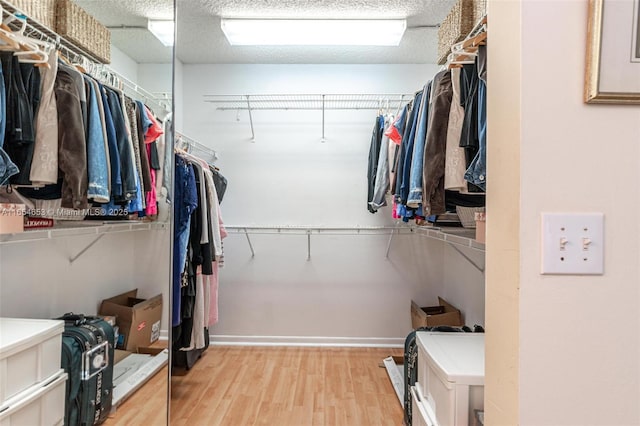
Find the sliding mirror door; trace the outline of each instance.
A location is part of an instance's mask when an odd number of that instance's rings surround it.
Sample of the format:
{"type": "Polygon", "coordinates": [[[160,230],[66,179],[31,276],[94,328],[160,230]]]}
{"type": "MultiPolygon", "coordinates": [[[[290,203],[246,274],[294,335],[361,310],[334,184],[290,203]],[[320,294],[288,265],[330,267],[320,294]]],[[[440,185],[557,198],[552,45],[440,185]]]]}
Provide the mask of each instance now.
{"type": "MultiPolygon", "coordinates": [[[[7,339],[20,338],[30,321],[56,318],[70,312],[92,316],[103,313],[103,300],[136,290],[136,298],[147,301],[130,309],[152,309],[152,315],[126,326],[119,322],[120,338],[115,356],[113,402],[114,408],[103,425],[159,425],[168,423],[169,366],[167,346],[170,324],[171,224],[167,194],[163,156],[166,147],[173,153],[172,138],[165,138],[171,131],[167,124],[172,115],[173,67],[173,44],[150,31],[151,20],[173,24],[174,0],[74,0],[70,2],[2,0],[3,21],[10,22],[11,31],[19,31],[21,15],[26,15],[27,24],[22,36],[34,40],[33,45],[49,45],[49,66],[40,68],[43,82],[54,82],[62,72],[75,79],[56,92],[77,93],[77,126],[68,118],[51,120],[67,133],[52,131],[54,142],[77,130],[74,141],[86,137],[87,154],[78,157],[78,164],[71,164],[72,170],[82,170],[81,160],[93,160],[90,149],[102,148],[104,164],[109,171],[109,192],[100,196],[115,202],[122,214],[114,217],[103,210],[100,220],[86,208],[80,220],[62,220],[55,216],[51,228],[7,234],[0,225],[0,317],[13,319],[0,324],[0,357],[4,363],[7,353],[7,339]],[[130,207],[130,198],[117,200],[113,190],[112,141],[125,143],[131,158],[131,182],[135,181],[137,209],[130,207]],[[59,25],[65,13],[69,18],[67,30],[56,28],[56,3],[59,25]],[[102,143],[89,147],[89,131],[102,143]],[[87,95],[86,105],[79,94],[83,89],[87,95]],[[64,31],[71,36],[60,39],[56,36],[64,31]],[[80,115],[82,106],[92,114],[80,115]],[[133,345],[134,335],[143,339],[133,345]],[[89,127],[90,120],[101,125],[89,127]]],[[[0,203],[7,203],[7,196],[39,198],[16,186],[1,186],[0,203]]],[[[34,373],[15,368],[2,379],[4,389],[5,379],[26,383],[34,373]]],[[[3,42],[3,68],[17,57],[11,54],[9,45],[3,42]]],[[[4,424],[7,415],[4,392],[0,396],[0,423],[4,424]]],[[[56,113],[68,106],[57,96],[50,95],[56,113]]],[[[88,205],[98,201],[85,190],[84,198],[88,205]]],[[[42,351],[47,356],[59,353],[51,345],[42,351]]],[[[124,305],[139,303],[125,297],[124,305]]],[[[36,127],[35,138],[42,127],[36,127]]],[[[121,315],[113,321],[124,320],[121,315]]]]}

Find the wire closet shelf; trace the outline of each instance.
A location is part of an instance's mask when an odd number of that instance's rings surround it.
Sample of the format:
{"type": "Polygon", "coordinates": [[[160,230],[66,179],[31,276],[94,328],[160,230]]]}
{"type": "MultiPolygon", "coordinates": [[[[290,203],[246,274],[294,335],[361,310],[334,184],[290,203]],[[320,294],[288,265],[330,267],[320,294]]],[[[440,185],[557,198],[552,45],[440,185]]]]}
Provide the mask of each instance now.
{"type": "MultiPolygon", "coordinates": [[[[158,95],[146,90],[134,82],[115,71],[107,65],[100,62],[99,58],[93,53],[77,45],[61,36],[33,18],[26,16],[25,30],[24,35],[50,43],[62,55],[73,63],[84,67],[89,74],[104,84],[121,89],[125,93],[141,100],[152,108],[167,113],[171,111],[171,98],[165,93],[158,95]]],[[[5,0],[0,0],[3,11],[2,19],[9,15],[13,16],[14,20],[8,26],[14,30],[18,29],[19,19],[16,15],[23,14],[21,10],[5,0]]]]}
{"type": "Polygon", "coordinates": [[[253,123],[253,111],[264,110],[278,111],[285,110],[313,110],[322,112],[322,142],[326,142],[325,133],[325,110],[377,110],[381,112],[393,113],[397,111],[414,96],[410,94],[257,94],[255,95],[204,95],[204,102],[213,104],[216,110],[225,111],[234,110],[239,111],[248,110],[252,136],[251,140],[255,142],[255,131],[253,123]]]}
{"type": "Polygon", "coordinates": [[[217,110],[324,110],[397,110],[413,95],[405,94],[267,94],[260,95],[204,95],[205,102],[214,104],[217,110]]]}
{"type": "Polygon", "coordinates": [[[218,158],[217,152],[213,149],[181,133],[176,132],[175,143],[174,142],[175,148],[180,149],[197,156],[203,159],[209,164],[213,165],[218,158]]]}

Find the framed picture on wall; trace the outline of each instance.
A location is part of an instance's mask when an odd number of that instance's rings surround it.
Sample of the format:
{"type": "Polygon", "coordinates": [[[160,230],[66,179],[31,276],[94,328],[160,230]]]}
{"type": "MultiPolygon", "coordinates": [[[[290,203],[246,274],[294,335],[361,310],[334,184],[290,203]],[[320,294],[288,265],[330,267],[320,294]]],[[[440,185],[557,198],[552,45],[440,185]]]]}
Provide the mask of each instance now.
{"type": "Polygon", "coordinates": [[[640,0],[589,0],[589,7],[586,76],[584,96],[587,103],[629,104],[640,104],[640,0]]]}

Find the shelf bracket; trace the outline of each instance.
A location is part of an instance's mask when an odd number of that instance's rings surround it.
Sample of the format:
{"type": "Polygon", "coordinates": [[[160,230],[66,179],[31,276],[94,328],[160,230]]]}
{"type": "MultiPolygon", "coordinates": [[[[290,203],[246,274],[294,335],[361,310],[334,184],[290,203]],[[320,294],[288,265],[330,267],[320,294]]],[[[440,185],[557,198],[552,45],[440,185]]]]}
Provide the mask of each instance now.
{"type": "Polygon", "coordinates": [[[396,231],[397,230],[393,229],[390,235],[387,246],[386,251],[385,257],[388,259],[389,259],[389,255],[391,247],[392,242],[396,231]]]}
{"type": "Polygon", "coordinates": [[[99,234],[96,238],[77,254],[69,259],[69,263],[72,264],[85,253],[92,247],[101,239],[107,234],[106,233],[99,234]]]}
{"type": "Polygon", "coordinates": [[[307,248],[308,250],[307,261],[310,261],[311,259],[311,230],[307,230],[307,248]]]}
{"type": "Polygon", "coordinates": [[[254,258],[255,256],[255,252],[246,227],[245,229],[244,227],[244,233],[246,237],[251,253],[251,257],[254,258]]]}
{"type": "Polygon", "coordinates": [[[485,268],[480,266],[474,262],[474,261],[455,245],[451,243],[447,243],[464,258],[475,268],[479,271],[484,274],[485,272],[485,268]]]}
{"type": "Polygon", "coordinates": [[[321,141],[322,143],[326,142],[325,133],[325,96],[323,93],[322,98],[322,136],[321,141]]]}
{"type": "Polygon", "coordinates": [[[255,143],[255,134],[253,121],[252,116],[252,112],[249,95],[246,95],[248,113],[249,115],[250,124],[252,136],[251,138],[251,142],[255,143]]]}

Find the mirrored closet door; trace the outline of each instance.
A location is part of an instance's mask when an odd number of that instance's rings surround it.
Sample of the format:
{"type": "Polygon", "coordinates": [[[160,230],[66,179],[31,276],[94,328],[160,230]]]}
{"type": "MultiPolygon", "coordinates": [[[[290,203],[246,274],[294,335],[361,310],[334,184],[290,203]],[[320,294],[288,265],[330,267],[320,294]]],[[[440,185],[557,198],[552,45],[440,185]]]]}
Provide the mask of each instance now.
{"type": "MultiPolygon", "coordinates": [[[[69,149],[69,143],[82,152],[70,162],[54,154],[59,164],[51,168],[54,177],[43,177],[42,170],[24,163],[16,164],[21,172],[1,183],[0,202],[20,204],[30,221],[20,221],[20,229],[7,230],[6,215],[0,218],[0,351],[2,363],[15,354],[16,346],[34,346],[33,359],[41,360],[56,355],[51,364],[59,366],[60,340],[42,344],[39,337],[26,337],[31,325],[71,313],[88,316],[104,315],[115,327],[116,350],[91,357],[92,370],[82,380],[98,377],[104,370],[95,366],[113,364],[112,406],[103,425],[160,425],[168,423],[169,354],[166,349],[170,327],[171,217],[167,194],[171,191],[171,160],[165,168],[165,151],[170,158],[173,153],[172,122],[173,50],[172,45],[174,5],[172,0],[149,1],[135,0],[45,0],[41,1],[1,0],[3,25],[0,44],[5,79],[13,61],[24,72],[30,66],[38,71],[42,86],[40,105],[29,105],[35,127],[36,148],[48,129],[59,150],[69,149]],[[71,206],[55,193],[57,184],[70,190],[75,204],[71,206]],[[62,72],[71,77],[73,90],[55,81],[62,72]],[[66,118],[60,120],[41,113],[47,100],[47,108],[66,118]],[[78,188],[70,186],[70,179],[77,175],[78,188]],[[99,176],[97,163],[106,165],[99,176]],[[54,96],[43,89],[57,90],[54,96]],[[105,177],[104,188],[100,187],[101,177],[105,177]],[[33,182],[17,181],[19,176],[33,182]]],[[[26,362],[32,359],[26,354],[22,364],[12,364],[0,371],[3,391],[0,395],[2,423],[20,407],[16,399],[48,378],[30,373],[42,368],[26,362]]],[[[13,130],[7,127],[2,160],[17,160],[13,130]]],[[[45,161],[36,151],[33,163],[45,161]]],[[[11,114],[13,109],[7,104],[4,113],[11,114]]],[[[60,408],[62,400],[48,405],[60,408]]],[[[16,412],[21,417],[30,413],[16,412]]]]}

